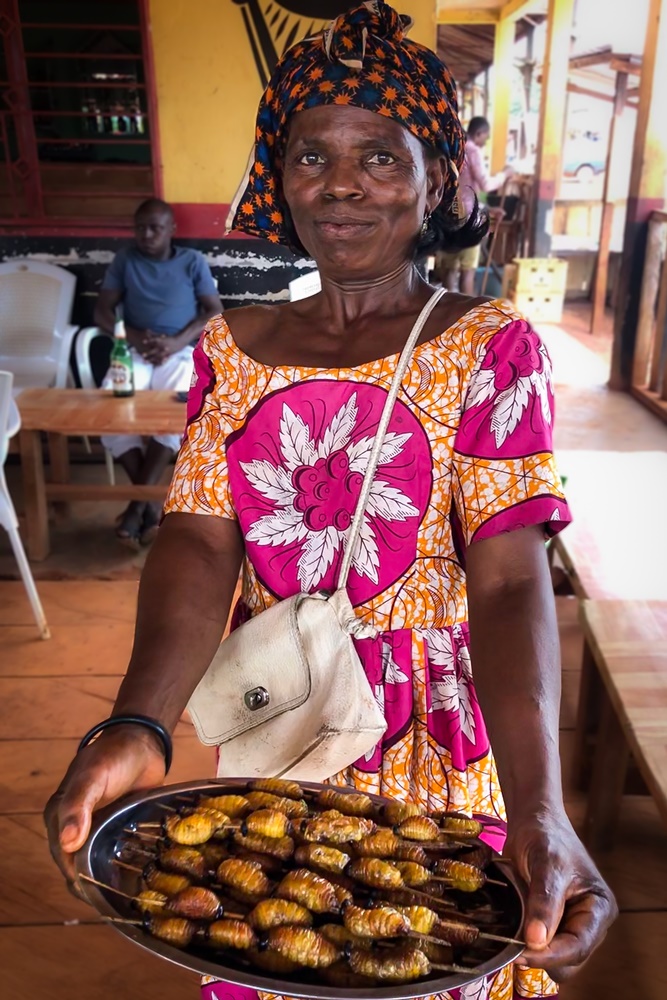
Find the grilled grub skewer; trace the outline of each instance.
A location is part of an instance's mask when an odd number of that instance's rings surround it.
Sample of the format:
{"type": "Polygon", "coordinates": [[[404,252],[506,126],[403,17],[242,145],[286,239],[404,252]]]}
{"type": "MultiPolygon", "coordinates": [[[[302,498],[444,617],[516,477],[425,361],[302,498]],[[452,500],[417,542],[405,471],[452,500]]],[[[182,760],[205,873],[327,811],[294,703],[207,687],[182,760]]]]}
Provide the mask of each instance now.
{"type": "Polygon", "coordinates": [[[297,782],[286,779],[283,779],[270,777],[266,778],[255,779],[248,784],[251,791],[259,791],[275,795],[280,797],[297,800],[302,800],[306,797],[306,793],[297,782]]]}
{"type": "MultiPolygon", "coordinates": [[[[134,896],[85,876],[81,876],[88,881],[132,901],[137,908],[145,912],[158,912],[197,921],[212,921],[222,919],[225,909],[221,901],[212,890],[202,887],[190,886],[170,897],[151,890],[145,890],[134,896]]],[[[232,914],[234,918],[242,919],[242,914],[232,914]]]]}
{"type": "Polygon", "coordinates": [[[432,865],[433,878],[437,880],[441,877],[443,881],[449,882],[455,889],[465,892],[473,892],[481,889],[484,885],[489,884],[506,887],[506,883],[498,880],[489,879],[482,870],[471,864],[461,861],[456,861],[452,859],[440,859],[432,865]]]}
{"type": "Polygon", "coordinates": [[[257,946],[257,937],[252,927],[242,919],[222,919],[214,922],[200,929],[199,933],[207,945],[216,948],[238,950],[247,950],[257,946]]]}
{"type": "Polygon", "coordinates": [[[142,869],[128,864],[117,859],[113,859],[113,863],[119,867],[136,873],[142,877],[148,888],[163,893],[168,896],[174,895],[191,885],[190,879],[185,876],[160,871],[152,861],[142,869]]]}
{"type": "Polygon", "coordinates": [[[452,972],[467,972],[471,971],[455,965],[441,965],[430,962],[424,952],[417,946],[406,944],[380,952],[372,952],[353,947],[350,952],[349,963],[353,972],[387,983],[404,983],[427,976],[434,970],[452,972]]]}
{"type": "Polygon", "coordinates": [[[267,898],[256,905],[247,916],[247,920],[251,927],[258,931],[267,931],[278,926],[287,925],[313,927],[313,917],[309,910],[303,906],[293,901],[277,898],[267,898]]]}
{"type": "Polygon", "coordinates": [[[329,816],[323,813],[316,817],[301,824],[300,832],[306,842],[327,843],[334,845],[358,842],[375,831],[376,827],[372,820],[360,817],[346,816],[329,816]]]}
{"type": "Polygon", "coordinates": [[[346,791],[333,787],[321,791],[316,798],[316,805],[325,810],[333,809],[344,815],[371,819],[375,816],[376,809],[371,799],[363,793],[352,791],[346,791]]]}
{"type": "Polygon", "coordinates": [[[250,804],[252,810],[267,809],[273,809],[283,812],[290,820],[299,819],[308,816],[309,809],[306,801],[302,799],[298,800],[283,796],[279,796],[274,794],[263,791],[254,790],[247,792],[245,797],[250,804]]]}
{"type": "Polygon", "coordinates": [[[299,904],[314,913],[320,914],[340,912],[341,907],[334,886],[327,880],[306,869],[295,869],[287,874],[279,884],[275,892],[276,896],[299,904]]]}
{"type": "Polygon", "coordinates": [[[311,928],[292,926],[281,926],[270,929],[265,940],[264,947],[303,967],[316,969],[323,968],[331,965],[342,957],[341,951],[321,934],[311,928]]]}

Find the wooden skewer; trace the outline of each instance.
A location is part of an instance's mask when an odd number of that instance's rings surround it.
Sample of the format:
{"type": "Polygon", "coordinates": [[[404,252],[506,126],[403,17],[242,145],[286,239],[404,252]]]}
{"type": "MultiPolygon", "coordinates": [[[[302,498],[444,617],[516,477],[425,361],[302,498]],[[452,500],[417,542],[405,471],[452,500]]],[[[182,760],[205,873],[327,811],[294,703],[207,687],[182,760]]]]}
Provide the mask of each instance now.
{"type": "MultiPolygon", "coordinates": [[[[445,850],[449,851],[453,848],[468,848],[472,845],[473,841],[459,841],[451,839],[447,841],[407,841],[408,843],[422,847],[425,851],[445,850]]],[[[444,836],[448,836],[445,831],[440,831],[444,836]]]]}
{"type": "Polygon", "coordinates": [[[526,943],[521,940],[499,935],[484,933],[486,932],[480,932],[478,936],[483,939],[495,941],[507,944],[512,944],[520,946],[525,949],[526,943]]]}
{"type": "Polygon", "coordinates": [[[154,834],[147,833],[129,828],[125,828],[122,832],[144,841],[155,841],[163,838],[161,833],[154,834]]]}
{"type": "Polygon", "coordinates": [[[112,858],[112,863],[120,867],[134,872],[140,875],[143,875],[142,869],[132,865],[130,865],[116,858],[112,858]]]}
{"type": "Polygon", "coordinates": [[[462,966],[454,964],[450,965],[437,964],[432,962],[429,959],[429,965],[431,970],[462,974],[467,974],[475,970],[468,967],[462,966]]]}
{"type": "Polygon", "coordinates": [[[127,899],[134,901],[137,897],[129,894],[117,888],[101,882],[85,874],[81,874],[79,878],[107,890],[115,893],[127,899]]]}
{"type": "MultiPolygon", "coordinates": [[[[431,881],[443,882],[452,887],[456,887],[456,880],[443,876],[431,875],[431,881]]],[[[489,878],[485,878],[484,885],[495,885],[507,888],[507,883],[498,880],[494,880],[489,878]]]]}

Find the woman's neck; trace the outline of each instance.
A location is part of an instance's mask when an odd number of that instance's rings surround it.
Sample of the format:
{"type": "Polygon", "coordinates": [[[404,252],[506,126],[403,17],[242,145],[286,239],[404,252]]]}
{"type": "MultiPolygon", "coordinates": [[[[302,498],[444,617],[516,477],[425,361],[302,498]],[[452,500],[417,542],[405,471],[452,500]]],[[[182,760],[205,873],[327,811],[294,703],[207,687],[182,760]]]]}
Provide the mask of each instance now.
{"type": "Polygon", "coordinates": [[[402,264],[394,270],[384,275],[370,279],[351,280],[343,282],[321,274],[322,292],[324,303],[334,325],[344,327],[369,315],[377,316],[385,314],[393,314],[405,308],[409,300],[413,298],[424,283],[413,263],[409,261],[402,264]]]}

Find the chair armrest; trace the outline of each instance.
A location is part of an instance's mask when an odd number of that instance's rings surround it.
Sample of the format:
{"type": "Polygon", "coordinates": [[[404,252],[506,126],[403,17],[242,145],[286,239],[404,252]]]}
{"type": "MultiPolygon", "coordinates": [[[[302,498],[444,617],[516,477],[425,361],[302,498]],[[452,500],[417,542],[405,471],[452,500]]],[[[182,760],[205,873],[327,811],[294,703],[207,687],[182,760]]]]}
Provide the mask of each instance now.
{"type": "Polygon", "coordinates": [[[60,340],[60,347],[55,380],[54,384],[56,388],[66,388],[70,372],[70,361],[72,346],[76,333],[79,328],[75,325],[67,325],[63,330],[60,340]]]}
{"type": "Polygon", "coordinates": [[[90,351],[93,340],[99,337],[105,337],[111,339],[110,335],[98,327],[89,327],[80,329],[75,342],[75,357],[80,381],[83,389],[92,389],[97,388],[90,363],[90,351]]]}
{"type": "Polygon", "coordinates": [[[6,432],[8,437],[10,438],[16,435],[20,428],[21,424],[21,419],[19,410],[13,398],[10,398],[9,405],[8,419],[6,432]]]}

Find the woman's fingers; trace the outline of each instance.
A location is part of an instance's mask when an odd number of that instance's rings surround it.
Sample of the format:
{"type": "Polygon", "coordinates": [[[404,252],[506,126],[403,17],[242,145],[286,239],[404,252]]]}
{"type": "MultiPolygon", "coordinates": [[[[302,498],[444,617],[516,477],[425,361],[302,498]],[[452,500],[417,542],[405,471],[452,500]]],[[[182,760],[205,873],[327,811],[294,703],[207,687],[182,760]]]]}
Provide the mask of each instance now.
{"type": "Polygon", "coordinates": [[[571,881],[571,873],[567,872],[559,863],[559,859],[544,851],[531,865],[524,929],[524,935],[529,951],[539,952],[546,948],[556,933],[564,912],[566,894],[571,881]]]}
{"type": "Polygon", "coordinates": [[[152,734],[148,734],[136,726],[120,727],[106,733],[74,758],[58,790],[48,802],[44,814],[51,854],[71,887],[76,879],[73,856],[84,844],[89,835],[94,811],[133,789],[157,786],[164,780],[164,757],[152,734]]]}
{"type": "Polygon", "coordinates": [[[538,949],[527,948],[521,957],[520,963],[529,967],[543,968],[555,981],[560,982],[572,976],[591,954],[602,942],[610,925],[615,918],[616,908],[614,901],[608,895],[589,892],[567,902],[563,919],[557,932],[546,948],[538,949]]]}

